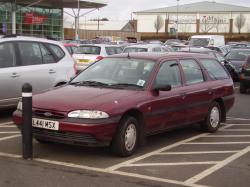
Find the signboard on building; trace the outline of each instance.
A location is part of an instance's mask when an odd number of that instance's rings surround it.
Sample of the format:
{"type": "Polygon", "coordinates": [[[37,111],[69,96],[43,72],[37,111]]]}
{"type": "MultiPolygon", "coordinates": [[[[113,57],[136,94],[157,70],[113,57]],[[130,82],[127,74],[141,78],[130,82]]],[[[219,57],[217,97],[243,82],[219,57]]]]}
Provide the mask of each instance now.
{"type": "Polygon", "coordinates": [[[42,15],[44,16],[37,15],[34,13],[25,13],[24,18],[24,23],[27,24],[43,24],[47,18],[47,16],[42,15]]]}

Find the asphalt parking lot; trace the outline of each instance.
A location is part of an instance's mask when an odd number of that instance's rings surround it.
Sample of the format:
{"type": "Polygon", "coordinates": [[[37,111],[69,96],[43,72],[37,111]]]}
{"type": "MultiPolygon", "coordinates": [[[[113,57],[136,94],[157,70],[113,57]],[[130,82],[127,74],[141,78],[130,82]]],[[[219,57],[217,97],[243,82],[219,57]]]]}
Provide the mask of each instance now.
{"type": "Polygon", "coordinates": [[[11,115],[12,111],[1,111],[0,118],[0,163],[1,167],[0,174],[0,186],[111,186],[150,186],[154,187],[165,186],[179,186],[206,187],[204,186],[233,187],[237,186],[244,187],[249,187],[250,181],[250,112],[249,108],[250,100],[250,94],[240,95],[236,85],[236,101],[233,109],[229,112],[227,122],[223,124],[219,131],[214,134],[202,133],[197,125],[154,136],[148,138],[147,145],[140,148],[133,157],[125,158],[121,158],[113,156],[108,148],[88,148],[56,144],[40,144],[34,140],[33,144],[34,158],[32,161],[26,161],[21,158],[22,153],[21,146],[21,137],[20,133],[11,121],[11,115]]]}

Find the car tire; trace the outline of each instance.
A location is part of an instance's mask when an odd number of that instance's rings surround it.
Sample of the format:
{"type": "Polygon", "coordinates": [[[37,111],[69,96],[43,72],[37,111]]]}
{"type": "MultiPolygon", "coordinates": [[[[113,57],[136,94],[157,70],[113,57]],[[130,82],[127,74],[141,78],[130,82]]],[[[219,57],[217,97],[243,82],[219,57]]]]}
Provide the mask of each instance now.
{"type": "Polygon", "coordinates": [[[201,127],[204,131],[212,133],[216,132],[220,126],[221,118],[221,112],[220,105],[216,102],[212,102],[210,105],[208,113],[205,119],[201,124],[201,127]]]}
{"type": "Polygon", "coordinates": [[[126,116],[124,117],[123,117],[118,127],[115,135],[112,141],[111,146],[112,153],[118,156],[124,157],[129,156],[133,154],[137,146],[138,140],[138,133],[139,135],[138,128],[139,130],[138,125],[139,125],[137,119],[131,116],[126,116]]]}
{"type": "Polygon", "coordinates": [[[246,93],[246,87],[241,81],[240,83],[240,89],[239,87],[240,93],[244,94],[242,93],[246,93]]]}

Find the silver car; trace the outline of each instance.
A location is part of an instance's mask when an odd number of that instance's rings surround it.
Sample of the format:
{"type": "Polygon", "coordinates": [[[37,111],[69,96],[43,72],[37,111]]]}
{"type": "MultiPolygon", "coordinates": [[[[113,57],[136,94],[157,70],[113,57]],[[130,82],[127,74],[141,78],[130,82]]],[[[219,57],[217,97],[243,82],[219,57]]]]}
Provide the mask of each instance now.
{"type": "Polygon", "coordinates": [[[140,45],[132,45],[124,48],[123,53],[141,52],[173,52],[173,49],[171,47],[167,47],[163,45],[157,44],[142,44],[140,45]]]}
{"type": "Polygon", "coordinates": [[[38,93],[49,88],[63,84],[69,81],[76,73],[74,65],[74,61],[68,52],[62,44],[58,42],[50,40],[30,37],[12,36],[11,37],[7,36],[0,39],[0,108],[12,107],[16,105],[21,95],[21,88],[24,83],[29,82],[33,87],[33,93],[38,93]]]}

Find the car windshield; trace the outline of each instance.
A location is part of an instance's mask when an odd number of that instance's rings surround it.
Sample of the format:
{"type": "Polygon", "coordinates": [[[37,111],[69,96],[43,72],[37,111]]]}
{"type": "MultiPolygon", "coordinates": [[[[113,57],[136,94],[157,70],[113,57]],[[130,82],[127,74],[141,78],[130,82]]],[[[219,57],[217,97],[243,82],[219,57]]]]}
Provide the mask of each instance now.
{"type": "Polygon", "coordinates": [[[80,46],[75,52],[75,54],[89,54],[96,55],[100,55],[101,49],[101,47],[97,46],[80,46]]]}
{"type": "Polygon", "coordinates": [[[209,39],[205,38],[191,38],[190,42],[189,43],[190,46],[197,46],[204,47],[208,46],[209,42],[209,39]]]}
{"type": "Polygon", "coordinates": [[[108,87],[122,89],[126,88],[133,89],[140,89],[144,88],[148,80],[153,69],[155,63],[151,61],[139,59],[117,58],[106,58],[99,61],[92,65],[81,73],[68,84],[83,86],[87,86],[108,87]]]}
{"type": "Polygon", "coordinates": [[[142,48],[132,47],[128,47],[130,48],[125,48],[123,52],[124,53],[137,52],[146,52],[149,50],[146,48],[142,48]]]}
{"type": "Polygon", "coordinates": [[[246,59],[250,54],[250,50],[248,51],[234,50],[236,51],[232,51],[227,54],[226,57],[227,60],[234,60],[245,61],[246,59]]]}

